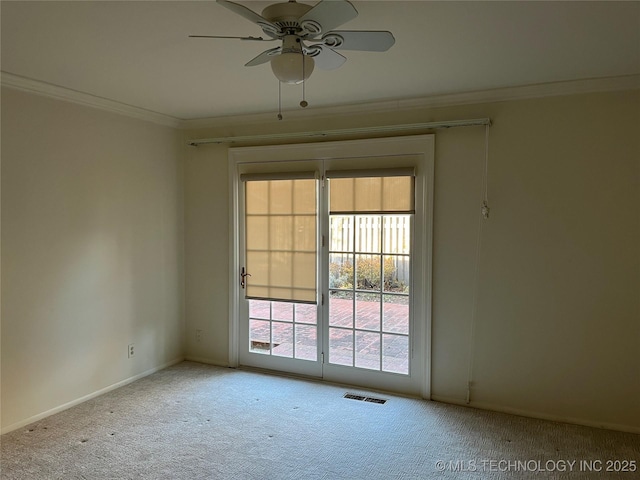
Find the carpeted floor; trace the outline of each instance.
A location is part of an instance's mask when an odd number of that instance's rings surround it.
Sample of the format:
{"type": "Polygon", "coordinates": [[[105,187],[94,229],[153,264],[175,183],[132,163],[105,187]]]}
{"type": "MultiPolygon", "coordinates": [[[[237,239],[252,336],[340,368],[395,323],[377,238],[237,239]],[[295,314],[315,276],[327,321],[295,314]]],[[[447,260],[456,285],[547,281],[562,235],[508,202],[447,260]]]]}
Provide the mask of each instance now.
{"type": "Polygon", "coordinates": [[[389,400],[384,405],[342,398],[346,392],[367,393],[357,389],[184,362],[1,437],[0,479],[159,479],[182,480],[207,479],[454,479],[551,478],[560,479],[607,478],[640,479],[640,435],[569,425],[393,396],[369,394],[389,400]],[[606,468],[632,470],[634,461],[636,472],[606,472],[606,468]]]}

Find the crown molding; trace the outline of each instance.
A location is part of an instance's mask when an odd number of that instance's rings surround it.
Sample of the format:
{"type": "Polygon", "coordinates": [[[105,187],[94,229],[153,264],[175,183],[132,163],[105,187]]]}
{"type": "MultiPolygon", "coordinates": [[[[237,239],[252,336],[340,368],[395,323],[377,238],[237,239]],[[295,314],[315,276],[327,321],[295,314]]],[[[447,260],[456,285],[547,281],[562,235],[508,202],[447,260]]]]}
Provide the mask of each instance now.
{"type": "Polygon", "coordinates": [[[104,98],[85,93],[2,71],[0,74],[0,81],[1,85],[7,87],[69,102],[98,109],[165,126],[176,128],[182,127],[182,120],[177,118],[104,98]]]}
{"type": "MultiPolygon", "coordinates": [[[[424,97],[328,107],[320,107],[304,110],[285,111],[287,120],[293,120],[365,114],[371,114],[465,105],[490,103],[556,96],[640,89],[640,75],[622,76],[588,79],[529,85],[424,97]]],[[[215,117],[180,121],[180,129],[199,129],[272,123],[274,119],[273,113],[215,117]]]]}
{"type": "MultiPolygon", "coordinates": [[[[286,111],[287,121],[315,118],[382,113],[464,105],[490,103],[556,96],[601,92],[632,90],[640,88],[640,75],[621,76],[558,82],[440,95],[418,98],[392,100],[339,106],[321,107],[305,110],[286,111]]],[[[185,120],[115,101],[2,71],[0,75],[0,82],[3,86],[62,100],[115,113],[165,126],[187,130],[272,123],[274,119],[273,113],[250,114],[185,120]]]]}

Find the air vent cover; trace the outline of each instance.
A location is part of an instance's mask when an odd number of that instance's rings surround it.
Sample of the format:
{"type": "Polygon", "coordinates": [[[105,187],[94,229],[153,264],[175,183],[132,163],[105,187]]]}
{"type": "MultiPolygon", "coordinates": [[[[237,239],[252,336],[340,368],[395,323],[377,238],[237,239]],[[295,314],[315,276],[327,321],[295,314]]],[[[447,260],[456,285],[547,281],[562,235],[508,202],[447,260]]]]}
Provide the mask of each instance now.
{"type": "Polygon", "coordinates": [[[347,392],[343,397],[344,398],[372,403],[380,404],[384,404],[388,401],[385,399],[364,396],[347,392]]]}

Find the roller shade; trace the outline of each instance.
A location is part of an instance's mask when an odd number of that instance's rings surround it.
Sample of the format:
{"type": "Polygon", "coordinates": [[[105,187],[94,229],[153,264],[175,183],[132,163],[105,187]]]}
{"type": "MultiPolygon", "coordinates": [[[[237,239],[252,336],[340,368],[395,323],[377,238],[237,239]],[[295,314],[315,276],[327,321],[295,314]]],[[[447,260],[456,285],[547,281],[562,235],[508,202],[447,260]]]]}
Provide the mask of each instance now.
{"type": "Polygon", "coordinates": [[[314,172],[285,174],[254,174],[241,176],[245,189],[245,230],[246,270],[251,276],[247,278],[246,298],[313,303],[317,302],[317,183],[314,172]]]}
{"type": "Polygon", "coordinates": [[[354,213],[389,214],[396,213],[400,214],[415,213],[415,180],[414,169],[395,169],[356,170],[344,171],[327,171],[325,176],[329,179],[330,209],[330,214],[350,214],[354,213]]]}

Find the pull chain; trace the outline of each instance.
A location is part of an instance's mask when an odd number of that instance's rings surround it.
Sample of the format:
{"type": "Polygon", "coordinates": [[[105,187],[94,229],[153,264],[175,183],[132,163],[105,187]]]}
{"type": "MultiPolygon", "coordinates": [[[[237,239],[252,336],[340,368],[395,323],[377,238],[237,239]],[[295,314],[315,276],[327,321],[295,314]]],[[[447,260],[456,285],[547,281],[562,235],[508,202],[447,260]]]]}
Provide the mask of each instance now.
{"type": "Polygon", "coordinates": [[[277,116],[278,120],[282,120],[283,119],[281,105],[281,83],[279,79],[278,82],[278,114],[277,116]]]}
{"type": "Polygon", "coordinates": [[[489,138],[490,126],[486,124],[485,129],[485,150],[483,180],[483,201],[482,205],[481,210],[482,215],[485,220],[489,218],[490,211],[488,193],[488,160],[489,142],[489,138]]]}
{"type": "Polygon", "coordinates": [[[305,86],[306,82],[305,75],[305,62],[304,51],[303,48],[301,51],[302,57],[302,100],[299,105],[303,108],[304,108],[308,106],[308,104],[305,99],[305,86]]]}

